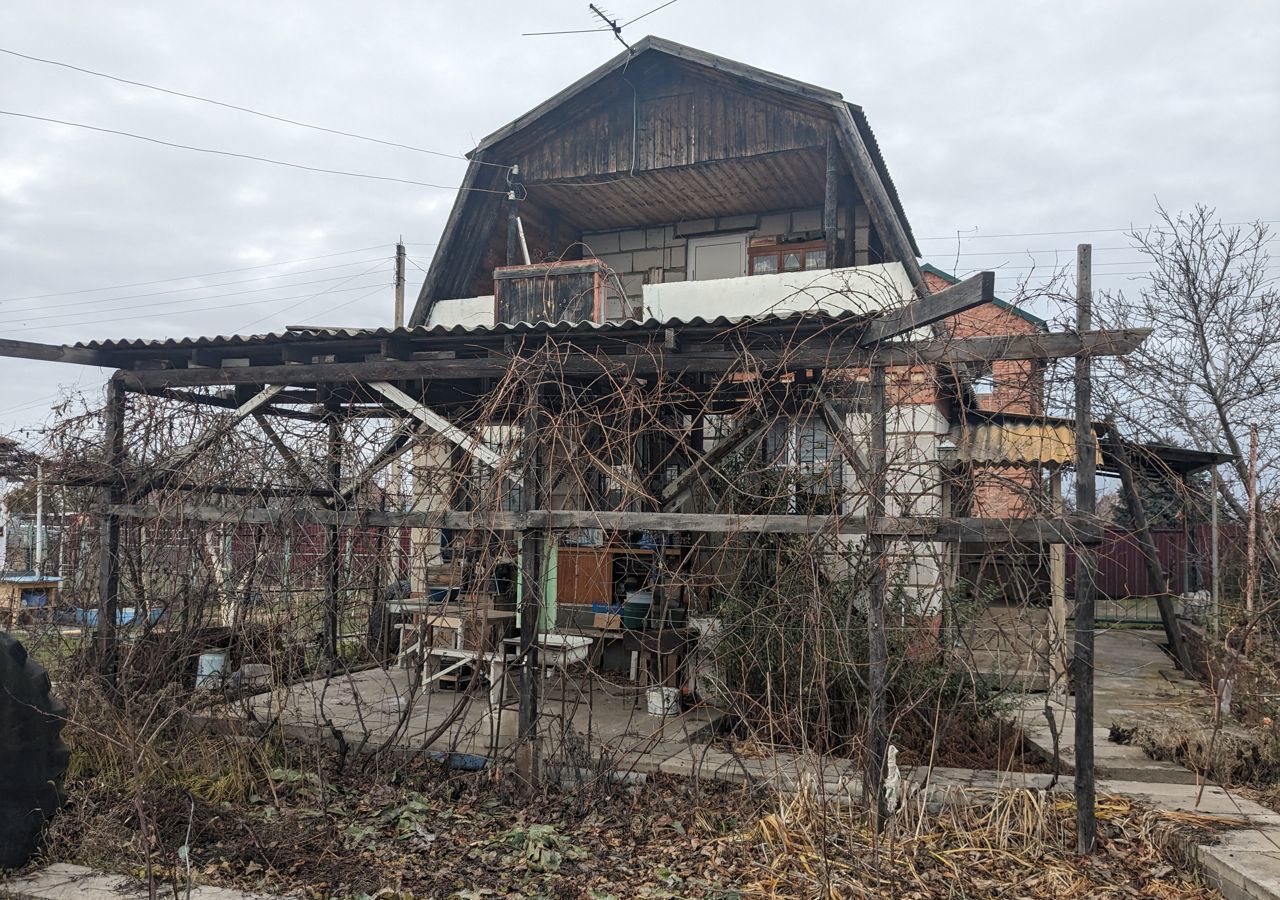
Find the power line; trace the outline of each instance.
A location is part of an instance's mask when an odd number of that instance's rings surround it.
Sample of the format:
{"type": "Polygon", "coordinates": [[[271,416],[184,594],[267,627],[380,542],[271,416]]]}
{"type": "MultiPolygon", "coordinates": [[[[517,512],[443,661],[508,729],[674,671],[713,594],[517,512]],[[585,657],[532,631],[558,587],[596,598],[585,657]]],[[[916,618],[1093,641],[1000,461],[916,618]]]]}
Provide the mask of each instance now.
{"type": "MultiPolygon", "coordinates": [[[[200,291],[221,287],[252,283],[264,280],[286,278],[307,274],[366,264],[370,262],[388,260],[392,257],[380,257],[376,260],[366,259],[333,266],[320,267],[262,276],[247,279],[163,290],[138,294],[87,299],[58,304],[40,304],[38,308],[49,309],[65,309],[89,305],[113,303],[119,301],[200,291]]],[[[296,285],[276,285],[275,287],[288,287],[296,285]]],[[[298,284],[319,283],[317,282],[304,282],[298,284]]],[[[262,290],[270,290],[275,288],[269,287],[262,290]]],[[[1,306],[6,301],[0,301],[1,306]]]]}
{"type": "MultiPolygon", "coordinates": [[[[211,311],[218,311],[246,306],[257,306],[285,302],[298,299],[299,294],[287,297],[281,297],[265,299],[261,298],[235,303],[212,306],[173,312],[171,316],[185,316],[211,311]]],[[[77,325],[91,325],[143,319],[156,319],[156,313],[148,313],[135,316],[127,316],[73,323],[77,325]]],[[[302,296],[301,303],[323,294],[359,290],[370,286],[366,283],[338,291],[336,284],[333,289],[302,296]]],[[[9,332],[40,330],[63,327],[58,325],[37,325],[15,328],[6,328],[9,332]]],[[[387,283],[379,283],[374,290],[382,290],[387,283]]]]}
{"type": "Polygon", "coordinates": [[[166,147],[207,154],[254,161],[311,172],[433,188],[437,189],[480,192],[506,195],[507,191],[483,188],[465,188],[387,176],[330,169],[231,151],[188,145],[124,131],[13,111],[0,109],[0,114],[37,121],[79,128],[101,133],[125,137],[166,147]]]}
{"type": "MultiPolygon", "coordinates": [[[[59,61],[35,56],[0,47],[0,52],[26,60],[59,67],[133,86],[241,112],[286,124],[359,140],[445,158],[467,161],[466,155],[441,152],[393,141],[376,138],[356,133],[300,121],[268,113],[231,103],[125,78],[59,61]]],[[[479,161],[483,164],[508,169],[512,167],[496,163],[479,161]]]]}
{"type": "Polygon", "coordinates": [[[532,32],[522,33],[522,36],[542,36],[576,34],[603,33],[613,32],[615,33],[675,3],[678,0],[668,0],[660,5],[616,27],[603,27],[549,31],[532,32]]]}
{"type": "Polygon", "coordinates": [[[621,27],[627,27],[671,5],[677,1],[675,0],[667,0],[667,1],[643,14],[624,23],[621,27]]]}
{"type": "MultiPolygon", "coordinates": [[[[325,294],[337,292],[335,289],[345,282],[339,282],[339,284],[327,289],[317,292],[286,308],[262,317],[251,322],[239,329],[243,331],[271,318],[276,315],[279,315],[292,310],[317,297],[325,294]]],[[[360,277],[373,271],[373,266],[370,269],[356,275],[351,276],[348,280],[360,277]]]]}
{"type": "Polygon", "coordinates": [[[312,261],[380,249],[387,245],[381,244],[316,256],[203,273],[147,281],[68,291],[1,299],[1,303],[66,296],[137,287],[216,276],[312,261]]]}
{"type": "Polygon", "coordinates": [[[368,293],[347,301],[341,303],[315,314],[316,316],[321,317],[325,316],[335,311],[352,305],[382,290],[383,286],[380,285],[368,293]]]}
{"type": "MultiPolygon", "coordinates": [[[[1062,231],[1028,232],[981,235],[983,234],[954,234],[945,236],[916,238],[917,241],[947,241],[1035,236],[1055,236],[1098,233],[1117,233],[1150,230],[1167,234],[1153,225],[1114,228],[1079,229],[1062,231]]],[[[1280,223],[1280,220],[1266,220],[1261,222],[1249,221],[1220,223],[1226,227],[1260,224],[1267,225],[1280,223]]]]}
{"type": "MultiPolygon", "coordinates": [[[[286,285],[276,285],[260,288],[193,297],[181,298],[117,307],[110,312],[134,310],[157,307],[172,307],[172,305],[199,302],[233,296],[240,296],[278,290],[282,287],[289,288],[307,286],[335,281],[348,280],[353,276],[338,275],[326,278],[286,285]]],[[[0,318],[0,326],[12,323],[74,318],[85,315],[84,311],[55,313],[38,316],[26,316],[19,312],[11,318],[0,318]]],[[[108,312],[108,310],[90,310],[87,314],[108,312]]],[[[381,259],[377,262],[386,262],[381,259]]]]}

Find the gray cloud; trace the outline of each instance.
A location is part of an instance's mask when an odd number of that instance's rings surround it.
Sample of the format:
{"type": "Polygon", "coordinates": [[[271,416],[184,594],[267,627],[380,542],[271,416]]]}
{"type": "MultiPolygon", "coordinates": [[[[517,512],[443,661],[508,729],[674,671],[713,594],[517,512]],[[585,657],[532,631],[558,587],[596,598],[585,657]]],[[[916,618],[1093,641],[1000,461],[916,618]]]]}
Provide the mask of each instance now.
{"type": "MultiPolygon", "coordinates": [[[[1206,6],[1189,2],[808,4],[781,15],[777,4],[684,0],[636,25],[636,38],[648,31],[834,89],[867,109],[927,259],[963,269],[1000,266],[1002,291],[1028,270],[1025,250],[1060,250],[1066,260],[1077,240],[1095,241],[1102,287],[1132,287],[1135,255],[1118,232],[990,239],[987,234],[1114,228],[1150,222],[1156,195],[1172,209],[1210,202],[1227,220],[1280,219],[1280,178],[1272,159],[1280,136],[1280,7],[1241,0],[1206,6]],[[978,237],[944,239],[977,225],[978,237]]],[[[299,322],[381,325],[391,320],[391,245],[403,234],[415,262],[425,268],[453,196],[447,191],[320,175],[166,149],[107,135],[0,117],[0,299],[159,279],[378,246],[382,249],[282,268],[102,293],[0,303],[0,334],[56,343],[110,336],[154,337],[274,329],[299,322]],[[288,272],[292,277],[163,296],[79,303],[288,272]],[[365,276],[290,289],[288,284],[367,271],[365,276]],[[259,288],[271,290],[202,300],[198,297],[259,288]],[[364,264],[310,273],[303,271],[358,260],[364,264]],[[327,287],[334,292],[300,303],[297,298],[327,287]]],[[[330,126],[456,153],[590,70],[619,49],[606,33],[522,39],[521,31],[592,26],[583,2],[559,0],[542,4],[385,4],[370,9],[331,3],[11,4],[0,10],[0,46],[330,126]]],[[[0,107],[314,165],[453,185],[465,163],[325,135],[0,55],[0,107]]],[[[98,390],[103,372],[0,359],[0,434],[41,421],[60,383],[98,390]]],[[[611,7],[625,20],[657,3],[617,0],[611,7]]],[[[422,275],[410,266],[411,296],[422,275]]]]}

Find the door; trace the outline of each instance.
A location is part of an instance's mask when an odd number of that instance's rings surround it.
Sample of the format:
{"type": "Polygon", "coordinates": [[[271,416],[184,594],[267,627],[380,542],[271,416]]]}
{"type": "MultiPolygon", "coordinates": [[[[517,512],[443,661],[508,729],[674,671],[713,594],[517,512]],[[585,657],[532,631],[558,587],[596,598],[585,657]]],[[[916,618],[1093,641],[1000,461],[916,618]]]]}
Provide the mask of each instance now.
{"type": "Polygon", "coordinates": [[[747,233],[735,234],[690,238],[688,242],[689,280],[696,281],[744,276],[747,270],[747,233]]]}

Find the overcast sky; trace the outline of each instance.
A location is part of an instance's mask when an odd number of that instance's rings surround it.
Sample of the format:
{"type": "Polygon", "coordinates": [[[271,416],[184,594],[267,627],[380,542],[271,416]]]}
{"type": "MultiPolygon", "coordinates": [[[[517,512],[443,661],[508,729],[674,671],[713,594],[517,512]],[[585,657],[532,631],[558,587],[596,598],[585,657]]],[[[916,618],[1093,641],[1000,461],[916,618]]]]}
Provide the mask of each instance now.
{"type": "MultiPolygon", "coordinates": [[[[951,270],[998,268],[1000,291],[1012,292],[1034,256],[1041,272],[1072,259],[1077,241],[1094,242],[1097,286],[1134,290],[1143,268],[1121,229],[1151,222],[1156,197],[1172,210],[1210,203],[1226,221],[1280,220],[1280,5],[1272,2],[1027,2],[770,3],[681,0],[625,30],[632,39],[651,33],[836,90],[866,109],[927,260],[951,270]]],[[[179,150],[69,127],[0,115],[0,336],[45,342],[271,331],[296,323],[378,325],[392,322],[392,247],[399,236],[409,243],[411,305],[454,195],[448,190],[318,174],[179,150]],[[219,272],[208,277],[89,292],[93,289],[219,272]]],[[[526,3],[188,3],[9,3],[0,5],[0,47],[271,113],[450,154],[462,154],[489,133],[586,73],[620,49],[607,33],[523,38],[521,32],[592,27],[585,0],[526,3]]],[[[0,109],[142,134],[163,140],[448,186],[461,179],[464,161],[350,140],[0,54],[0,109]]],[[[0,358],[0,435],[33,427],[65,385],[100,396],[104,371],[0,358]]],[[[611,0],[607,8],[625,22],[661,0],[611,0]]]]}

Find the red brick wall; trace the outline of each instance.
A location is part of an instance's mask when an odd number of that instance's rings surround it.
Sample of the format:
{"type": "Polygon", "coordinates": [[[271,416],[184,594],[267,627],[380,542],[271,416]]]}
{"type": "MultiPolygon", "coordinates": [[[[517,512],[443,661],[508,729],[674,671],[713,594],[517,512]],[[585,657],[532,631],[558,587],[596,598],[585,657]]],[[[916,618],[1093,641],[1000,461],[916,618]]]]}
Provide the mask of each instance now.
{"type": "MultiPolygon", "coordinates": [[[[978,467],[974,473],[971,515],[979,517],[1020,518],[1033,515],[1032,495],[1037,486],[1038,472],[1024,467],[978,467]]],[[[989,411],[1039,415],[1043,410],[1044,380],[1043,364],[1039,362],[1001,360],[992,363],[991,391],[977,394],[978,408],[989,411]]],[[[994,304],[985,304],[948,319],[945,324],[950,334],[956,338],[1035,333],[1036,326],[1017,314],[994,304]]],[[[944,289],[953,283],[930,272],[925,272],[926,285],[934,292],[944,289]]]]}

